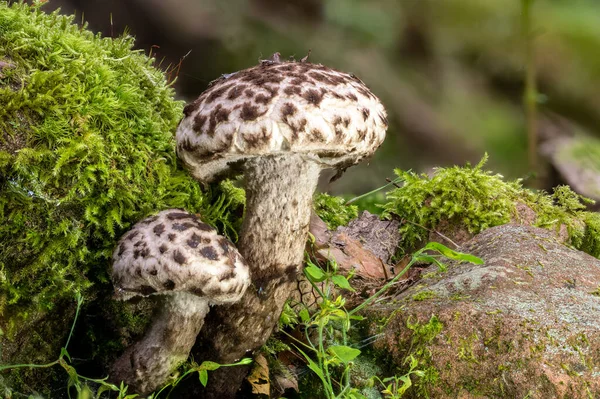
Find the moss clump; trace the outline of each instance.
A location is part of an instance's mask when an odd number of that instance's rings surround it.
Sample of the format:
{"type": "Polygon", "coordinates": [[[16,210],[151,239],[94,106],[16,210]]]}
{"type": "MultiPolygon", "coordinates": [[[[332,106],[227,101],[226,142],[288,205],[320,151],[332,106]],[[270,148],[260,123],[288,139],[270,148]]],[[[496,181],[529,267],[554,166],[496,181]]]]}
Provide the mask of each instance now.
{"type": "Polygon", "coordinates": [[[406,221],[401,227],[403,237],[402,248],[409,250],[428,238],[429,229],[434,229],[443,221],[462,226],[472,234],[476,234],[488,228],[519,219],[517,211],[517,204],[522,203],[535,212],[534,226],[556,229],[566,226],[570,244],[596,257],[600,257],[600,214],[585,211],[585,203],[591,201],[573,192],[566,185],[556,188],[553,195],[529,190],[522,187],[520,180],[505,182],[500,175],[482,169],[487,159],[487,155],[477,166],[439,168],[432,177],[399,170],[395,171],[404,183],[402,187],[393,190],[388,193],[388,201],[384,206],[384,216],[389,217],[396,216],[406,221]]]}
{"type": "Polygon", "coordinates": [[[239,192],[225,183],[203,196],[197,183],[176,164],[173,132],[181,116],[183,104],[173,98],[174,93],[161,71],[154,67],[154,60],[133,49],[133,37],[103,38],[73,24],[73,18],[41,12],[40,5],[0,3],[0,163],[0,324],[0,363],[45,362],[57,357],[73,315],[75,291],[82,293],[89,304],[102,292],[111,292],[106,270],[115,242],[131,225],[149,214],[167,208],[178,207],[202,214],[208,222],[234,234],[241,205],[239,192]]]}
{"type": "Polygon", "coordinates": [[[335,230],[337,227],[347,225],[350,221],[358,216],[358,207],[354,205],[346,205],[343,198],[331,196],[327,194],[323,193],[321,194],[317,194],[314,199],[314,209],[317,214],[326,224],[329,230],[335,230]]]}

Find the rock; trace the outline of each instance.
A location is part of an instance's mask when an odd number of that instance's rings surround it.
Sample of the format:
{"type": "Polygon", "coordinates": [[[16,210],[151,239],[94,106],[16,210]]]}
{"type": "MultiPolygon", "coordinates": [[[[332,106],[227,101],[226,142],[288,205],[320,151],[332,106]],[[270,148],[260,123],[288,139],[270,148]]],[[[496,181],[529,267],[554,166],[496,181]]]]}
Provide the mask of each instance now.
{"type": "MultiPolygon", "coordinates": [[[[557,173],[561,181],[569,185],[573,190],[582,195],[596,201],[600,201],[600,163],[597,158],[600,154],[600,139],[590,136],[575,136],[573,137],[561,137],[545,142],[541,150],[557,173]]],[[[598,209],[598,204],[597,206],[592,209],[598,209]]]]}
{"type": "MultiPolygon", "coordinates": [[[[461,251],[481,257],[485,262],[482,266],[448,261],[448,271],[423,280],[398,296],[398,303],[377,308],[375,319],[389,318],[383,329],[383,337],[375,345],[395,367],[406,368],[405,360],[410,354],[419,359],[419,369],[426,371],[424,378],[418,379],[409,397],[456,398],[583,398],[600,397],[600,260],[565,246],[553,232],[528,226],[509,224],[491,228],[476,236],[462,247],[461,251]],[[406,306],[401,312],[397,309],[402,305],[406,306]]],[[[372,333],[381,332],[373,323],[372,333]]]]}

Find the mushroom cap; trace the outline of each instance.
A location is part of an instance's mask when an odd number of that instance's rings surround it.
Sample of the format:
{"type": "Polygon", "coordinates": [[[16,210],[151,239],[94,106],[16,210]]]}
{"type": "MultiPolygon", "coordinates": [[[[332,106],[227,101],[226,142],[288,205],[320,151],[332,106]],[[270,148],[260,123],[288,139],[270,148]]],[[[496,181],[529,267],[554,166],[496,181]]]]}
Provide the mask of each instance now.
{"type": "Polygon", "coordinates": [[[219,235],[215,229],[199,220],[195,215],[179,209],[169,209],[140,221],[120,239],[114,252],[111,274],[117,297],[125,299],[138,295],[166,294],[177,292],[187,292],[204,297],[212,304],[230,303],[239,300],[250,283],[249,268],[233,243],[226,238],[219,235]]]}
{"type": "Polygon", "coordinates": [[[215,81],[192,103],[186,106],[176,134],[178,155],[194,176],[202,182],[209,182],[221,175],[230,174],[232,165],[247,158],[273,154],[300,153],[326,167],[335,167],[342,170],[373,154],[384,140],[387,126],[386,111],[377,97],[355,76],[320,65],[307,62],[279,62],[277,56],[274,61],[262,61],[260,65],[231,74],[225,75],[215,81]]]}

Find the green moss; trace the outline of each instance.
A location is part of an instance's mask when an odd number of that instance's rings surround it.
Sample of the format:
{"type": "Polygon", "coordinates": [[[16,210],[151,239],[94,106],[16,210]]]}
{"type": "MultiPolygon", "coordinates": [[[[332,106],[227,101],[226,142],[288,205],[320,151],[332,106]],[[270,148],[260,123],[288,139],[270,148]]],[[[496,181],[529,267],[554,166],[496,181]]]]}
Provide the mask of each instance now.
{"type": "Polygon", "coordinates": [[[131,225],[149,214],[175,207],[201,213],[206,220],[235,238],[243,203],[243,194],[230,183],[224,183],[203,195],[197,183],[177,164],[173,133],[182,113],[183,102],[174,100],[174,93],[162,72],[154,67],[154,60],[133,49],[133,37],[103,38],[73,24],[73,18],[42,12],[41,5],[11,4],[0,0],[0,60],[9,65],[0,69],[0,235],[0,363],[31,362],[43,363],[56,357],[64,340],[74,309],[74,292],[81,292],[89,303],[110,291],[107,269],[115,242],[131,225]]]}
{"type": "Polygon", "coordinates": [[[411,322],[410,318],[406,324],[407,328],[412,331],[412,335],[410,345],[410,352],[404,357],[407,359],[411,356],[415,358],[418,362],[416,369],[423,371],[423,375],[415,381],[415,388],[416,394],[411,395],[411,397],[430,398],[429,392],[439,379],[439,371],[433,366],[431,353],[427,346],[442,332],[444,326],[437,316],[433,315],[427,323],[411,322]]]}
{"type": "Polygon", "coordinates": [[[329,230],[334,230],[340,226],[347,225],[350,221],[358,216],[358,207],[354,205],[346,205],[343,198],[331,196],[327,194],[323,193],[321,194],[317,194],[314,199],[314,209],[318,216],[326,223],[329,230]]]}
{"type": "Polygon", "coordinates": [[[505,182],[501,176],[482,169],[487,159],[487,155],[477,166],[439,168],[432,177],[396,170],[396,173],[404,183],[402,187],[393,190],[388,193],[388,201],[384,206],[384,217],[396,216],[407,222],[400,227],[403,238],[401,246],[407,251],[428,238],[429,229],[434,229],[443,222],[466,229],[470,234],[476,234],[488,228],[520,219],[516,209],[519,203],[526,205],[536,213],[535,226],[558,230],[562,226],[566,227],[570,243],[575,247],[600,258],[600,214],[585,211],[585,205],[589,200],[575,193],[567,186],[557,187],[552,195],[542,192],[534,192],[522,187],[520,180],[505,182]]]}
{"type": "Polygon", "coordinates": [[[429,299],[435,298],[437,296],[435,292],[430,290],[423,290],[411,296],[412,300],[417,301],[423,301],[429,299]]]}

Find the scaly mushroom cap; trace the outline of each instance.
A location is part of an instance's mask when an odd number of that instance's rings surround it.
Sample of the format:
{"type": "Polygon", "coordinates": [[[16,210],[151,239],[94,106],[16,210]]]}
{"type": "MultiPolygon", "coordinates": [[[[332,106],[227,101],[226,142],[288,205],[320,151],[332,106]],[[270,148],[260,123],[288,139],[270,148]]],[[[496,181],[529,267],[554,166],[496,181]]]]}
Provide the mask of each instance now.
{"type": "Polygon", "coordinates": [[[179,292],[187,292],[204,297],[212,304],[230,303],[239,300],[250,283],[249,269],[233,243],[224,237],[219,235],[215,229],[199,220],[196,216],[182,210],[170,209],[145,219],[139,222],[126,234],[121,238],[113,254],[112,278],[118,297],[125,299],[137,295],[145,296],[158,293],[179,292]]]}
{"type": "Polygon", "coordinates": [[[195,101],[184,108],[184,115],[176,134],[178,155],[199,181],[208,182],[230,171],[230,165],[246,158],[270,154],[299,153],[320,163],[325,167],[335,167],[342,170],[373,154],[384,140],[387,122],[385,109],[377,97],[355,76],[320,65],[307,62],[279,62],[277,53],[271,61],[262,61],[260,65],[224,76],[211,83],[210,87],[195,101]]]}

